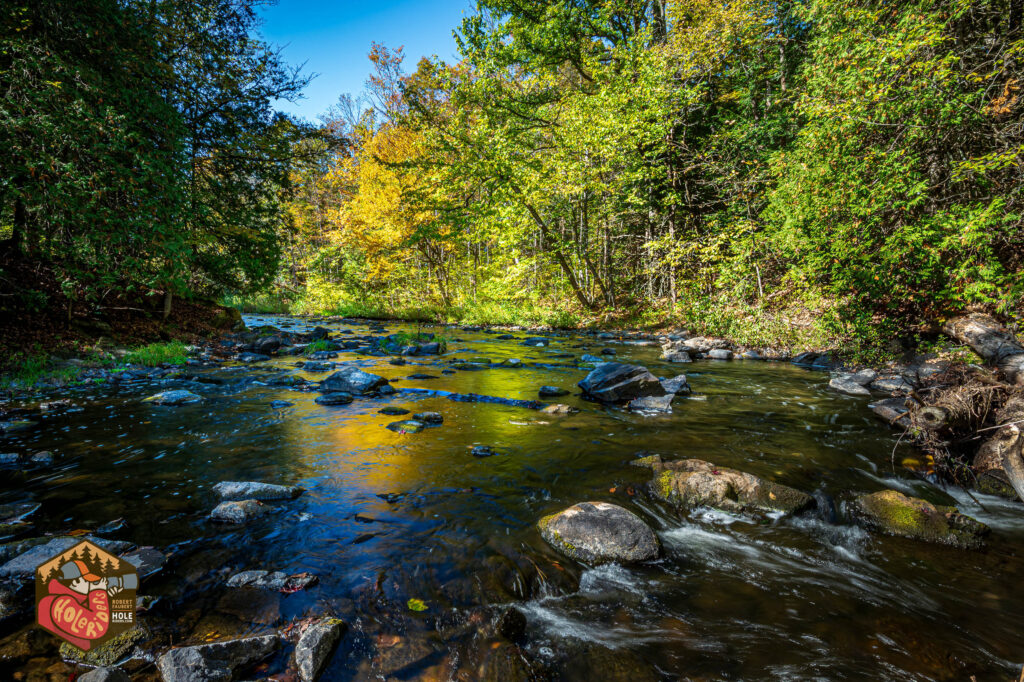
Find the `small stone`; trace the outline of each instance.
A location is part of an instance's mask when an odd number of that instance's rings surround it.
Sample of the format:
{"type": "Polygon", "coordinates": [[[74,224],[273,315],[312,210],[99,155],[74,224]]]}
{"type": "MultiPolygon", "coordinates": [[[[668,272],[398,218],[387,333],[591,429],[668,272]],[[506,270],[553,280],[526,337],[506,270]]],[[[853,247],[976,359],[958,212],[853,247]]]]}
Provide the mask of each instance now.
{"type": "Polygon", "coordinates": [[[707,357],[714,360],[732,360],[733,354],[731,350],[720,348],[716,348],[708,351],[707,353],[707,357]]]}
{"type": "Polygon", "coordinates": [[[294,406],[294,403],[288,401],[282,400],[274,400],[270,402],[270,407],[274,409],[281,409],[294,406]]]}
{"type": "Polygon", "coordinates": [[[197,403],[201,401],[202,397],[192,392],[185,390],[169,390],[153,395],[143,401],[158,405],[178,406],[197,403]]]}
{"type": "Polygon", "coordinates": [[[411,412],[407,409],[397,407],[390,406],[379,409],[377,413],[389,416],[400,416],[405,415],[411,412]]]}
{"type": "Polygon", "coordinates": [[[211,520],[240,524],[259,517],[270,511],[269,507],[256,500],[244,500],[240,501],[228,501],[220,503],[210,514],[211,520]]]}
{"type": "Polygon", "coordinates": [[[89,671],[76,678],[76,682],[130,682],[130,676],[119,668],[113,667],[100,667],[89,671]]]}
{"type": "Polygon", "coordinates": [[[541,412],[550,415],[564,415],[573,414],[579,412],[579,409],[565,404],[550,404],[541,409],[541,412]]]}
{"type": "Polygon", "coordinates": [[[541,386],[538,392],[540,397],[558,397],[568,395],[569,391],[560,387],[550,386],[541,386]]]}
{"type": "Polygon", "coordinates": [[[425,427],[424,423],[414,420],[405,420],[389,423],[386,427],[387,429],[400,434],[413,434],[418,433],[424,429],[425,427]]]}
{"type": "Polygon", "coordinates": [[[310,625],[302,634],[295,648],[295,659],[299,674],[299,679],[303,682],[315,682],[320,676],[333,655],[347,628],[346,624],[338,618],[325,618],[310,625]]]}
{"type": "Polygon", "coordinates": [[[476,457],[489,457],[499,454],[492,446],[479,445],[473,447],[470,452],[470,454],[476,457]]]}
{"type": "Polygon", "coordinates": [[[628,407],[630,411],[642,413],[668,413],[672,412],[672,402],[674,398],[674,394],[668,394],[660,396],[649,396],[636,398],[629,402],[628,407]]]}
{"type": "Polygon", "coordinates": [[[527,623],[525,615],[517,607],[511,606],[504,610],[498,618],[496,626],[499,633],[503,637],[511,642],[516,643],[523,641],[526,635],[527,623]]]}
{"type": "Polygon", "coordinates": [[[442,424],[444,420],[443,415],[437,412],[421,412],[413,415],[413,420],[421,422],[429,426],[434,426],[442,424]]]}
{"type": "Polygon", "coordinates": [[[244,352],[239,354],[236,359],[240,362],[246,363],[248,364],[258,362],[268,361],[272,358],[268,355],[260,353],[244,352]]]}

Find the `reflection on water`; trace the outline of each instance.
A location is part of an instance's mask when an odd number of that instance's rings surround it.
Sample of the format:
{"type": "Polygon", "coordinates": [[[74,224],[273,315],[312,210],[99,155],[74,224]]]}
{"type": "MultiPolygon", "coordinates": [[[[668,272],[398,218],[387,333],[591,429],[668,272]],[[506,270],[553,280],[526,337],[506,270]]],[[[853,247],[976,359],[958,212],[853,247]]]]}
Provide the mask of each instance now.
{"type": "MultiPolygon", "coordinates": [[[[953,492],[957,505],[995,528],[988,551],[968,552],[873,535],[809,518],[763,522],[704,510],[684,516],[645,496],[643,471],[626,465],[639,451],[705,459],[843,500],[847,494],[896,486],[936,501],[950,501],[946,494],[893,468],[909,451],[893,451],[894,437],[866,410],[866,401],[829,392],[823,375],[784,365],[737,361],[671,366],[659,361],[657,348],[614,343],[618,361],[643,363],[662,376],[685,371],[696,394],[666,416],[643,417],[587,403],[572,395],[557,399],[582,409],[576,416],[554,416],[501,405],[464,403],[408,394],[326,408],[312,402],[317,395],[265,384],[279,369],[317,380],[328,373],[294,370],[295,357],[255,366],[211,370],[223,383],[187,383],[205,401],[176,409],[141,404],[154,385],[70,391],[82,411],[47,419],[44,428],[4,442],[3,449],[52,450],[60,455],[55,469],[5,477],[0,503],[33,498],[44,506],[32,520],[43,530],[91,529],[120,516],[130,521],[124,539],[165,548],[173,561],[139,591],[165,597],[145,618],[167,642],[258,631],[302,616],[331,610],[354,625],[325,679],[474,675],[485,669],[504,671],[494,679],[515,677],[507,660],[494,669],[494,657],[508,653],[473,627],[479,608],[518,602],[530,623],[521,655],[554,677],[565,679],[914,679],[1009,679],[1023,655],[1017,616],[1024,607],[1024,591],[1017,587],[1024,523],[1019,505],[953,492]],[[585,568],[559,556],[543,543],[533,524],[542,516],[588,498],[616,501],[643,516],[663,538],[664,558],[646,566],[585,568]],[[215,526],[204,519],[216,502],[209,489],[220,480],[256,480],[302,485],[308,492],[244,528],[215,526]],[[228,575],[249,568],[316,573],[320,585],[289,596],[233,597],[222,586],[228,575]],[[444,425],[407,435],[388,431],[384,405],[444,414],[444,425]],[[482,459],[469,455],[473,445],[493,445],[502,454],[482,459]],[[424,613],[409,613],[404,604],[414,596],[430,606],[424,613]],[[271,408],[272,400],[289,400],[291,407],[271,408]]],[[[392,384],[532,400],[541,384],[573,389],[585,373],[560,356],[597,352],[605,344],[586,337],[556,337],[549,348],[529,348],[482,333],[462,332],[443,359],[415,358],[403,367],[361,356],[359,364],[392,380],[392,384]],[[441,373],[454,358],[523,359],[525,367],[441,373]]],[[[299,321],[252,318],[249,325],[271,322],[303,329],[299,321]]]]}

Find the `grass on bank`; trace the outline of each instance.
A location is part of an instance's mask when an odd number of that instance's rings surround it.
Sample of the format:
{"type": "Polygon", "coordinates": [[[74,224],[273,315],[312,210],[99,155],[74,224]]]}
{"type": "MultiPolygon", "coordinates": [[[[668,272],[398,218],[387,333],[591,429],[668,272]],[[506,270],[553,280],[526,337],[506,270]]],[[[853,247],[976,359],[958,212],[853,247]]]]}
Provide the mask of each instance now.
{"type": "Polygon", "coordinates": [[[44,353],[20,354],[10,359],[8,363],[9,370],[0,376],[0,389],[7,390],[19,387],[35,385],[43,382],[61,385],[65,385],[74,382],[83,369],[78,366],[60,364],[58,360],[44,353]]]}
{"type": "Polygon", "coordinates": [[[181,341],[176,340],[164,343],[154,343],[133,350],[124,356],[124,362],[132,364],[154,367],[165,364],[180,365],[185,364],[188,355],[186,347],[181,341]]]}

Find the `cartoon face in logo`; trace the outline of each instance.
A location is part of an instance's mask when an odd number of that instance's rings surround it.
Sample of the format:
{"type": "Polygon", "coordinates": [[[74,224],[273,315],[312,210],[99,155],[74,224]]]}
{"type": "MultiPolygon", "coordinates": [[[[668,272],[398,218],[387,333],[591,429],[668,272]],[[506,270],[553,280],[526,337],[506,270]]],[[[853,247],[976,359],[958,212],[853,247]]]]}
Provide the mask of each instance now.
{"type": "Polygon", "coordinates": [[[36,569],[36,600],[37,624],[83,650],[88,650],[131,628],[135,623],[135,593],[138,583],[135,567],[88,541],[84,541],[45,562],[36,569]]]}

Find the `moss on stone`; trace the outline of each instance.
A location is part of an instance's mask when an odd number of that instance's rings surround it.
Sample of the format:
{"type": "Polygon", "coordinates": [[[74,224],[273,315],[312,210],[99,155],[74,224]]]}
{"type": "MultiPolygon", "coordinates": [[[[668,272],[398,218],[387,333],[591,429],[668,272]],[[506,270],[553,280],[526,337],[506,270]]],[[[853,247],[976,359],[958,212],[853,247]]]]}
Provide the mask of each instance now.
{"type": "Polygon", "coordinates": [[[116,636],[99,647],[85,651],[71,644],[66,642],[61,645],[59,652],[63,659],[77,661],[87,665],[104,667],[113,665],[127,654],[137,642],[141,641],[149,636],[148,630],[138,623],[134,628],[128,630],[116,636]]]}
{"type": "Polygon", "coordinates": [[[891,535],[965,548],[975,548],[981,546],[984,536],[990,531],[986,525],[960,513],[955,507],[935,505],[922,499],[909,497],[895,490],[886,490],[859,497],[851,507],[854,518],[867,527],[891,535]]]}

